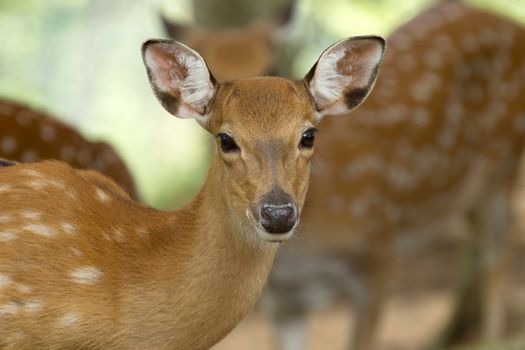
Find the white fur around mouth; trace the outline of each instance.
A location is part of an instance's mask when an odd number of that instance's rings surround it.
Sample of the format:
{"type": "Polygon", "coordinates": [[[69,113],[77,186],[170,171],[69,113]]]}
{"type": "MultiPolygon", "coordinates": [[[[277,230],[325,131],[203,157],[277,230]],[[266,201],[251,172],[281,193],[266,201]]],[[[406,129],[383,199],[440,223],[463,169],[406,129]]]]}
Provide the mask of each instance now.
{"type": "Polygon", "coordinates": [[[285,233],[277,234],[273,234],[266,231],[259,222],[256,221],[248,207],[246,210],[246,215],[251,223],[254,227],[259,237],[266,241],[274,243],[278,243],[285,242],[291,238],[299,221],[298,219],[293,227],[289,231],[285,233]]]}

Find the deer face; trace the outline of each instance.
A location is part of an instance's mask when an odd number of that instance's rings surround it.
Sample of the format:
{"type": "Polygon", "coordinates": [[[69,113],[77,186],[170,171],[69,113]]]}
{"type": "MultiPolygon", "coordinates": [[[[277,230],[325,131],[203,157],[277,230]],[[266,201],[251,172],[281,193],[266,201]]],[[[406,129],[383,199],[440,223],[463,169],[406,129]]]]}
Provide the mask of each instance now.
{"type": "Polygon", "coordinates": [[[308,184],[310,160],[313,154],[316,126],[325,114],[345,114],[362,102],[369,92],[375,80],[384,49],[384,41],[376,36],[343,40],[325,51],[303,82],[271,77],[245,79],[218,84],[208,70],[204,61],[197,52],[180,43],[168,41],[147,41],[143,47],[143,56],[153,89],[162,104],[170,113],[183,118],[194,118],[216,138],[217,148],[212,169],[220,180],[219,193],[224,191],[230,211],[240,222],[253,226],[260,237],[268,241],[282,241],[290,238],[299,220],[308,184]]]}
{"type": "Polygon", "coordinates": [[[314,112],[304,84],[278,78],[259,78],[235,81],[221,87],[213,104],[209,128],[210,132],[216,136],[217,148],[217,157],[221,159],[226,188],[234,195],[235,201],[230,204],[236,211],[244,214],[261,235],[269,240],[278,240],[288,238],[298,221],[307,188],[309,172],[309,161],[313,153],[313,139],[315,135],[315,123],[314,112]]]}

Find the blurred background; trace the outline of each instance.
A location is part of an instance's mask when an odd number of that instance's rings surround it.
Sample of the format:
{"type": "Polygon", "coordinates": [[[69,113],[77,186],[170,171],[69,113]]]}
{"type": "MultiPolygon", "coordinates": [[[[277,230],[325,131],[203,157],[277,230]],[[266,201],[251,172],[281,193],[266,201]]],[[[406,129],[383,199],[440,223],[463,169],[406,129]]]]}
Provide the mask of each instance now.
{"type": "MultiPolygon", "coordinates": [[[[162,19],[178,24],[171,27],[172,35],[179,35],[198,49],[202,40],[187,31],[192,26],[207,27],[213,31],[258,23],[272,45],[272,56],[260,64],[261,74],[277,74],[293,78],[302,78],[325,48],[341,38],[353,35],[376,34],[385,36],[434,1],[428,0],[401,1],[397,0],[259,0],[111,0],[0,0],[0,96],[50,114],[77,130],[87,139],[108,142],[124,160],[133,176],[141,199],[149,205],[159,208],[175,208],[190,200],[203,181],[210,156],[210,137],[193,121],[174,118],[160,106],[150,89],[140,55],[140,45],[146,38],[164,38],[169,37],[162,19]]],[[[310,349],[342,349],[349,326],[345,310],[335,308],[315,315],[308,324],[315,334],[310,349]]],[[[215,349],[272,349],[272,332],[267,314],[250,315],[240,328],[215,349]]],[[[525,23],[525,4],[523,0],[473,0],[467,2],[525,23]]],[[[417,332],[407,332],[424,342],[432,333],[432,327],[442,321],[449,300],[441,300],[438,296],[430,312],[427,304],[416,305],[412,312],[430,314],[429,326],[421,324],[417,332]]],[[[393,317],[382,331],[385,338],[401,344],[415,340],[405,337],[406,329],[395,328],[400,320],[393,317]]],[[[525,349],[523,343],[512,342],[504,349],[525,349]]],[[[399,311],[404,305],[391,305],[391,314],[400,315],[399,311]]],[[[405,321],[409,322],[413,314],[404,312],[405,321]]],[[[501,349],[495,345],[488,345],[482,349],[501,349]]]]}
{"type": "MultiPolygon", "coordinates": [[[[147,38],[167,37],[160,18],[161,12],[174,21],[185,25],[209,23],[210,27],[243,25],[252,20],[279,16],[288,0],[256,1],[239,0],[196,2],[201,14],[195,16],[191,0],[47,0],[0,0],[0,96],[29,105],[57,117],[80,131],[87,139],[108,141],[113,146],[129,166],[144,202],[159,208],[173,208],[188,200],[199,187],[205,173],[209,148],[208,137],[193,121],[176,119],[165,112],[153,96],[141,61],[140,45],[147,38]]],[[[432,1],[362,0],[299,0],[294,7],[291,21],[282,26],[272,39],[277,41],[279,58],[286,58],[277,73],[301,79],[327,45],[347,36],[372,33],[387,35],[401,23],[414,15],[432,1]]],[[[525,6],[522,0],[477,0],[472,2],[480,6],[509,15],[520,21],[525,21],[525,6]]]]}

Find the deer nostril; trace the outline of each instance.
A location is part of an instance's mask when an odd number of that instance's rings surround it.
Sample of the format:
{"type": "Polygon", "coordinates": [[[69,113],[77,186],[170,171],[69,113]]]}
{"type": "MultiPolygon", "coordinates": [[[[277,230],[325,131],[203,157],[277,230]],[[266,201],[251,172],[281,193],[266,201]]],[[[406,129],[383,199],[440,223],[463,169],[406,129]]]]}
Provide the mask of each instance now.
{"type": "Polygon", "coordinates": [[[282,205],[278,206],[274,205],[263,205],[262,209],[262,213],[265,218],[271,220],[271,219],[275,219],[288,218],[293,212],[293,206],[291,205],[282,205]]]}
{"type": "Polygon", "coordinates": [[[285,233],[290,231],[295,224],[297,220],[297,211],[295,205],[291,203],[283,204],[268,204],[266,203],[261,206],[260,213],[260,221],[261,225],[265,228],[265,230],[271,233],[285,233]]]}

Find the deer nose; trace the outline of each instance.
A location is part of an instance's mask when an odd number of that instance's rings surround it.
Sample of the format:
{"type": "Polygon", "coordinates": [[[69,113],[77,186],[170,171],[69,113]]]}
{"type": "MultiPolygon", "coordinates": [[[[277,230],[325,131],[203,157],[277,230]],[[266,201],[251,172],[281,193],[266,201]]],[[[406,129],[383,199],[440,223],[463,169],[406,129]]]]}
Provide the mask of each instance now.
{"type": "Polygon", "coordinates": [[[297,220],[297,210],[295,204],[291,203],[281,204],[275,204],[263,203],[260,208],[260,222],[261,224],[267,232],[275,234],[280,234],[289,232],[294,226],[297,220]]]}

